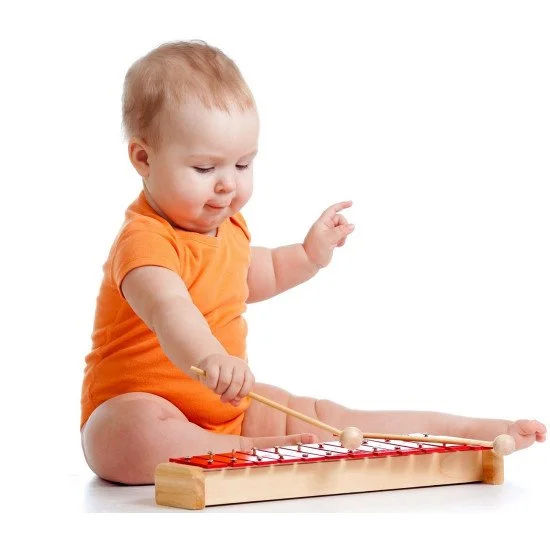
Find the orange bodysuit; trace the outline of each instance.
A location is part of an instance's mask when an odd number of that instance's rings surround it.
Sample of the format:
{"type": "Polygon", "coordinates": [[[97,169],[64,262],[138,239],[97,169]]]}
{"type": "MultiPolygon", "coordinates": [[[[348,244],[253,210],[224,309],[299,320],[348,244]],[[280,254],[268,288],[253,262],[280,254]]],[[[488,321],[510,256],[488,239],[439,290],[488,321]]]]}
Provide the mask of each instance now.
{"type": "Polygon", "coordinates": [[[124,278],[132,269],[148,265],[161,266],[176,272],[183,280],[193,301],[205,318],[213,334],[229,354],[246,359],[246,345],[247,325],[242,315],[246,309],[246,300],[248,296],[247,275],[250,259],[250,236],[243,216],[239,213],[227,219],[220,225],[216,236],[210,236],[174,228],[150,207],[143,193],[126,210],[125,221],[111,249],[104,267],[104,275],[97,301],[91,351],[86,357],[81,403],[81,428],[96,407],[110,398],[129,392],[148,392],[165,398],[181,410],[190,421],[213,432],[239,435],[245,411],[250,403],[250,397],[243,398],[237,407],[220,401],[220,397],[203,384],[187,376],[164,355],[156,336],[134,312],[121,294],[121,285],[124,278]]]}

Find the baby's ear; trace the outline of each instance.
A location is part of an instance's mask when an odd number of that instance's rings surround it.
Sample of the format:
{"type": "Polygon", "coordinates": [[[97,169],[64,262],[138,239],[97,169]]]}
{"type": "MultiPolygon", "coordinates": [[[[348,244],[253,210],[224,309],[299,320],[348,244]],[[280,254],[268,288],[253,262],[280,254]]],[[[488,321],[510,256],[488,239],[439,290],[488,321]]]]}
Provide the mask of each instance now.
{"type": "Polygon", "coordinates": [[[128,144],[128,153],[130,161],[136,170],[143,178],[147,178],[149,175],[149,153],[147,145],[140,139],[136,138],[131,138],[128,144]]]}

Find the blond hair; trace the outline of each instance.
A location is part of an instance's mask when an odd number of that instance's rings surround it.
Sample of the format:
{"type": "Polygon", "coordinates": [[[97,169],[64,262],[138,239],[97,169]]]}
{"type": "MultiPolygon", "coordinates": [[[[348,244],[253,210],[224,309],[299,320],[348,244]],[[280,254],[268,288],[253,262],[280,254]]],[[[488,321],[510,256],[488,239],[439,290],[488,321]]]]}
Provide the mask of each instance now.
{"type": "Polygon", "coordinates": [[[137,137],[143,139],[153,148],[159,147],[163,141],[163,134],[161,126],[161,116],[172,112],[188,100],[198,99],[207,109],[217,108],[229,112],[232,106],[238,106],[242,111],[256,107],[253,96],[236,64],[220,50],[200,40],[165,43],[159,46],[132,64],[125,77],[122,100],[122,128],[126,139],[137,137]]]}

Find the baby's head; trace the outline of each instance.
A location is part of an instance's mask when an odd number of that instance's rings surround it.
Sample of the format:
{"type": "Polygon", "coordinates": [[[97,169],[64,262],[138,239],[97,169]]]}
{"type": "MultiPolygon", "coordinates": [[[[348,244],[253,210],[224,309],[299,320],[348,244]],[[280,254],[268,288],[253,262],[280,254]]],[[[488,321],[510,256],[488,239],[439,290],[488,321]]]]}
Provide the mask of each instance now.
{"type": "Polygon", "coordinates": [[[190,231],[214,235],[221,222],[241,209],[251,196],[253,184],[252,162],[258,148],[259,120],[253,96],[235,63],[219,50],[199,41],[163,44],[134,63],[129,69],[124,82],[123,105],[123,127],[128,143],[128,151],[131,162],[143,179],[145,195],[151,206],[174,225],[190,231]]]}

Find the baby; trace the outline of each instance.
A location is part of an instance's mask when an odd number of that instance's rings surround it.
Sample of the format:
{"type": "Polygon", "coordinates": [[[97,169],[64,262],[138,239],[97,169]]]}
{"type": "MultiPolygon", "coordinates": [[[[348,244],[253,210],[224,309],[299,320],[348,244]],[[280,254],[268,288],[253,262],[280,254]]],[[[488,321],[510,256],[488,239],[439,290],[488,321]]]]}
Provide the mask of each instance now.
{"type": "Polygon", "coordinates": [[[199,41],[163,44],[133,64],[125,77],[123,100],[123,122],[130,161],[143,180],[143,190],[126,211],[125,220],[106,261],[95,316],[92,351],[87,355],[82,392],[81,436],[84,455],[91,469],[104,479],[127,484],[153,484],[155,466],[171,457],[335,439],[331,434],[250,399],[250,390],[336,427],[356,426],[367,432],[441,434],[488,440],[507,433],[514,437],[517,450],[545,440],[546,426],[535,420],[478,419],[433,412],[351,410],[329,400],[295,396],[280,388],[255,382],[246,355],[247,326],[242,315],[248,303],[263,301],[306,281],[331,262],[335,247],[342,247],[354,228],[341,212],[352,205],[351,200],[329,206],[314,223],[302,243],[272,249],[250,246],[250,232],[240,211],[252,195],[253,161],[258,149],[259,121],[254,99],[236,64],[219,50],[199,41]],[[189,369],[194,365],[207,373],[203,380],[189,369]]]}

